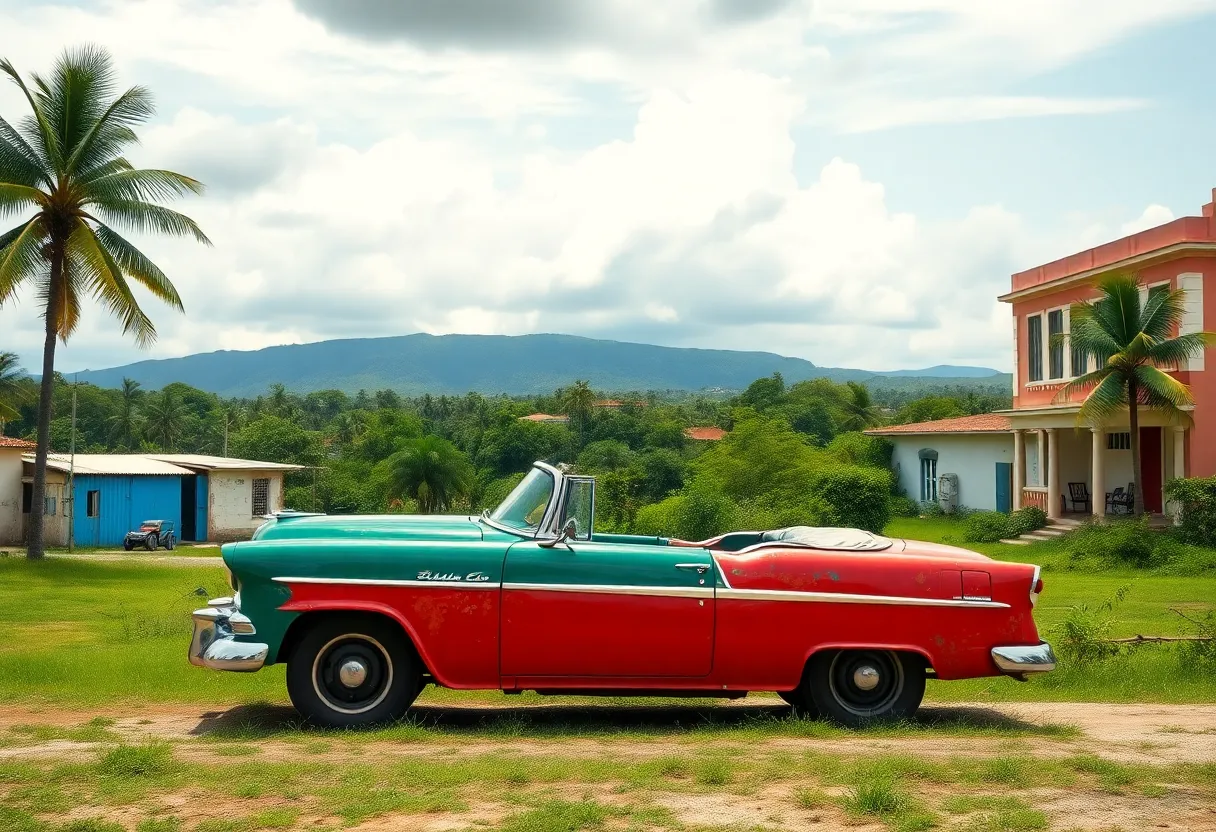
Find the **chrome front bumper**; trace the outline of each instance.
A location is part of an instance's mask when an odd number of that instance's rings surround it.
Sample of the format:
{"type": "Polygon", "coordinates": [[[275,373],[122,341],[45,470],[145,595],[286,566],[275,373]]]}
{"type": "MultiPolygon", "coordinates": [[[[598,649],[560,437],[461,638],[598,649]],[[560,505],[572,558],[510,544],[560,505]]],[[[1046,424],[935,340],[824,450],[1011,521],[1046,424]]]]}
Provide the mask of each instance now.
{"type": "Polygon", "coordinates": [[[218,670],[250,672],[259,670],[265,662],[268,652],[268,644],[237,641],[236,634],[248,635],[256,632],[249,618],[239,612],[239,603],[230,597],[208,601],[211,606],[193,612],[193,633],[189,650],[189,660],[193,665],[218,670]]]}
{"type": "Polygon", "coordinates": [[[1027,674],[1053,671],[1056,665],[1056,658],[1050,645],[1044,641],[1036,646],[1018,646],[993,648],[991,654],[994,662],[999,670],[1005,673],[1021,677],[1027,674]]]}

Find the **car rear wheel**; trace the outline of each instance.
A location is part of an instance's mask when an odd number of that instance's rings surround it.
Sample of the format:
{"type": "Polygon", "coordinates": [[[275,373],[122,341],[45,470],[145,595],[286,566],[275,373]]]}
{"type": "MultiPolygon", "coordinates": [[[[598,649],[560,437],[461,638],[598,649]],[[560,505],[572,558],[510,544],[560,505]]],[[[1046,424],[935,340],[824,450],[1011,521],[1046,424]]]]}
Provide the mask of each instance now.
{"type": "Polygon", "coordinates": [[[350,727],[380,723],[401,718],[419,693],[421,685],[420,664],[411,646],[394,623],[369,616],[344,615],[323,618],[305,633],[288,659],[287,684],[292,704],[311,723],[329,727],[350,727]]]}
{"type": "Polygon", "coordinates": [[[144,540],[145,549],[149,551],[154,551],[159,546],[158,536],[149,534],[144,540]]]}
{"type": "Polygon", "coordinates": [[[874,721],[909,718],[920,705],[925,689],[925,662],[919,655],[886,650],[844,650],[819,652],[809,661],[803,686],[822,715],[838,723],[854,726],[874,721]]]}
{"type": "Polygon", "coordinates": [[[172,537],[168,537],[164,542],[164,546],[166,550],[173,550],[175,547],[175,539],[172,537]]]}

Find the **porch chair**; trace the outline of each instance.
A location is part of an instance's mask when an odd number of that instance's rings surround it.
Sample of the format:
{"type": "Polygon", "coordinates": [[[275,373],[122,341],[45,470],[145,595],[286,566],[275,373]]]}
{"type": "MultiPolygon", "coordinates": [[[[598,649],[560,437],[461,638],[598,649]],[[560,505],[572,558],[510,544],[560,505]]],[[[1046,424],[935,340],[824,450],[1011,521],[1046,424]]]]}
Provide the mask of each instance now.
{"type": "Polygon", "coordinates": [[[1108,498],[1108,507],[1113,514],[1121,509],[1123,513],[1130,514],[1132,513],[1135,500],[1135,484],[1130,482],[1125,491],[1122,487],[1117,488],[1108,498]]]}
{"type": "Polygon", "coordinates": [[[1113,492],[1106,492],[1106,511],[1109,515],[1115,513],[1116,505],[1125,499],[1123,487],[1116,487],[1113,492]]]}
{"type": "Polygon", "coordinates": [[[1068,509],[1072,511],[1078,511],[1078,505],[1080,511],[1087,513],[1092,513],[1092,497],[1085,482],[1070,482],[1068,485],[1068,509]]]}

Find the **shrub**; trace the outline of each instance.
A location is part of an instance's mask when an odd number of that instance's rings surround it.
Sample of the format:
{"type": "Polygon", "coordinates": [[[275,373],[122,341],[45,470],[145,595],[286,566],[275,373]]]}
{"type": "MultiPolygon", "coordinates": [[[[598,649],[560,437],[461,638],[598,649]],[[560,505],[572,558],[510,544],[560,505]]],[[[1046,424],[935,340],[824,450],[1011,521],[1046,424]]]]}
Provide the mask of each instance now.
{"type": "Polygon", "coordinates": [[[887,469],[891,467],[894,446],[890,441],[880,437],[868,436],[859,432],[850,432],[839,435],[827,445],[826,451],[840,462],[848,464],[862,465],[887,469]]]}
{"type": "Polygon", "coordinates": [[[1216,477],[1175,479],[1165,485],[1165,496],[1179,507],[1181,513],[1180,522],[1175,531],[1176,535],[1185,542],[1202,546],[1216,545],[1216,477]]]}
{"type": "Polygon", "coordinates": [[[891,517],[917,517],[920,513],[921,506],[915,501],[903,495],[890,497],[888,501],[888,510],[891,517]]]}
{"type": "Polygon", "coordinates": [[[892,477],[888,470],[853,465],[823,466],[816,470],[809,493],[819,497],[833,510],[836,524],[881,533],[889,520],[889,495],[892,477]]]}
{"type": "Polygon", "coordinates": [[[1130,590],[1130,586],[1123,586],[1116,591],[1115,595],[1094,608],[1084,603],[1070,607],[1062,622],[1050,629],[1059,636],[1057,642],[1062,656],[1075,665],[1081,666],[1102,661],[1122,652],[1122,645],[1110,643],[1108,639],[1114,624],[1114,611],[1130,590]]]}
{"type": "Polygon", "coordinates": [[[1013,525],[1010,517],[1004,513],[992,511],[977,511],[966,517],[963,536],[967,542],[980,543],[991,543],[1008,538],[1013,534],[1013,525]]]}
{"type": "Polygon", "coordinates": [[[1160,533],[1150,529],[1145,518],[1109,522],[1102,524],[1087,524],[1066,538],[1070,560],[1075,562],[1098,561],[1107,565],[1122,565],[1138,567],[1156,566],[1166,563],[1177,552],[1178,544],[1160,533]]]}
{"type": "Polygon", "coordinates": [[[1044,528],[1047,524],[1047,515],[1042,509],[1036,506],[1026,506],[1010,514],[1010,527],[1011,537],[1044,528]]]}

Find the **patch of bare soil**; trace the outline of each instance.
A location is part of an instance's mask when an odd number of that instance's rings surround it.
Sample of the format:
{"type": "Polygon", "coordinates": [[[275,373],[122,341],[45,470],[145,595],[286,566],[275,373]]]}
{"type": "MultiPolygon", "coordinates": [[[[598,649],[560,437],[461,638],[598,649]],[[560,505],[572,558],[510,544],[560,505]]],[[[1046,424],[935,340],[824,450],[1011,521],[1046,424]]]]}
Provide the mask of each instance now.
{"type": "Polygon", "coordinates": [[[1216,829],[1216,809],[1206,799],[1188,790],[1171,791],[1158,799],[1128,794],[1117,795],[1104,793],[1100,795],[1055,790],[1039,793],[1033,804],[1047,814],[1057,828],[1085,830],[1104,830],[1117,829],[1135,830],[1168,829],[1177,832],[1209,832],[1216,829]]]}
{"type": "MultiPolygon", "coordinates": [[[[507,754],[593,756],[610,748],[613,754],[645,757],[678,753],[688,748],[684,729],[695,724],[705,708],[620,708],[572,705],[423,707],[416,710],[419,720],[453,731],[449,738],[413,743],[356,734],[359,744],[344,742],[342,736],[302,729],[291,708],[258,704],[211,711],[183,705],[151,705],[134,708],[98,708],[84,711],[45,707],[7,707],[0,712],[0,731],[21,724],[78,726],[99,715],[116,720],[110,730],[131,741],[154,738],[182,741],[211,736],[249,737],[260,749],[259,759],[290,760],[304,756],[300,740],[332,741],[330,751],[308,753],[339,759],[377,754],[410,756],[507,754]],[[488,738],[475,729],[500,720],[520,724],[521,737],[488,738]],[[654,730],[654,736],[641,739],[586,736],[613,726],[625,731],[654,730]],[[560,725],[563,729],[538,738],[526,738],[529,726],[541,730],[560,725]],[[469,728],[467,740],[458,734],[469,728]]],[[[1077,753],[1078,748],[1124,762],[1216,762],[1216,705],[1145,705],[1065,703],[1010,703],[981,706],[926,706],[917,717],[927,730],[907,736],[877,737],[861,734],[832,739],[783,737],[749,739],[743,750],[839,752],[843,754],[896,753],[932,756],[1008,754],[1010,741],[1035,754],[1062,755],[1077,753]],[[1018,726],[1075,725],[1083,734],[1076,742],[1017,733],[1018,726]],[[961,723],[1013,728],[1007,738],[952,735],[950,727],[961,723]]],[[[31,746],[0,749],[0,757],[51,755],[90,749],[90,745],[57,741],[31,746]]],[[[783,712],[779,706],[755,704],[723,706],[723,722],[783,712]]],[[[212,745],[191,743],[180,750],[192,759],[209,760],[216,755],[212,745]]],[[[717,745],[727,748],[736,742],[725,736],[717,745]]]]}

